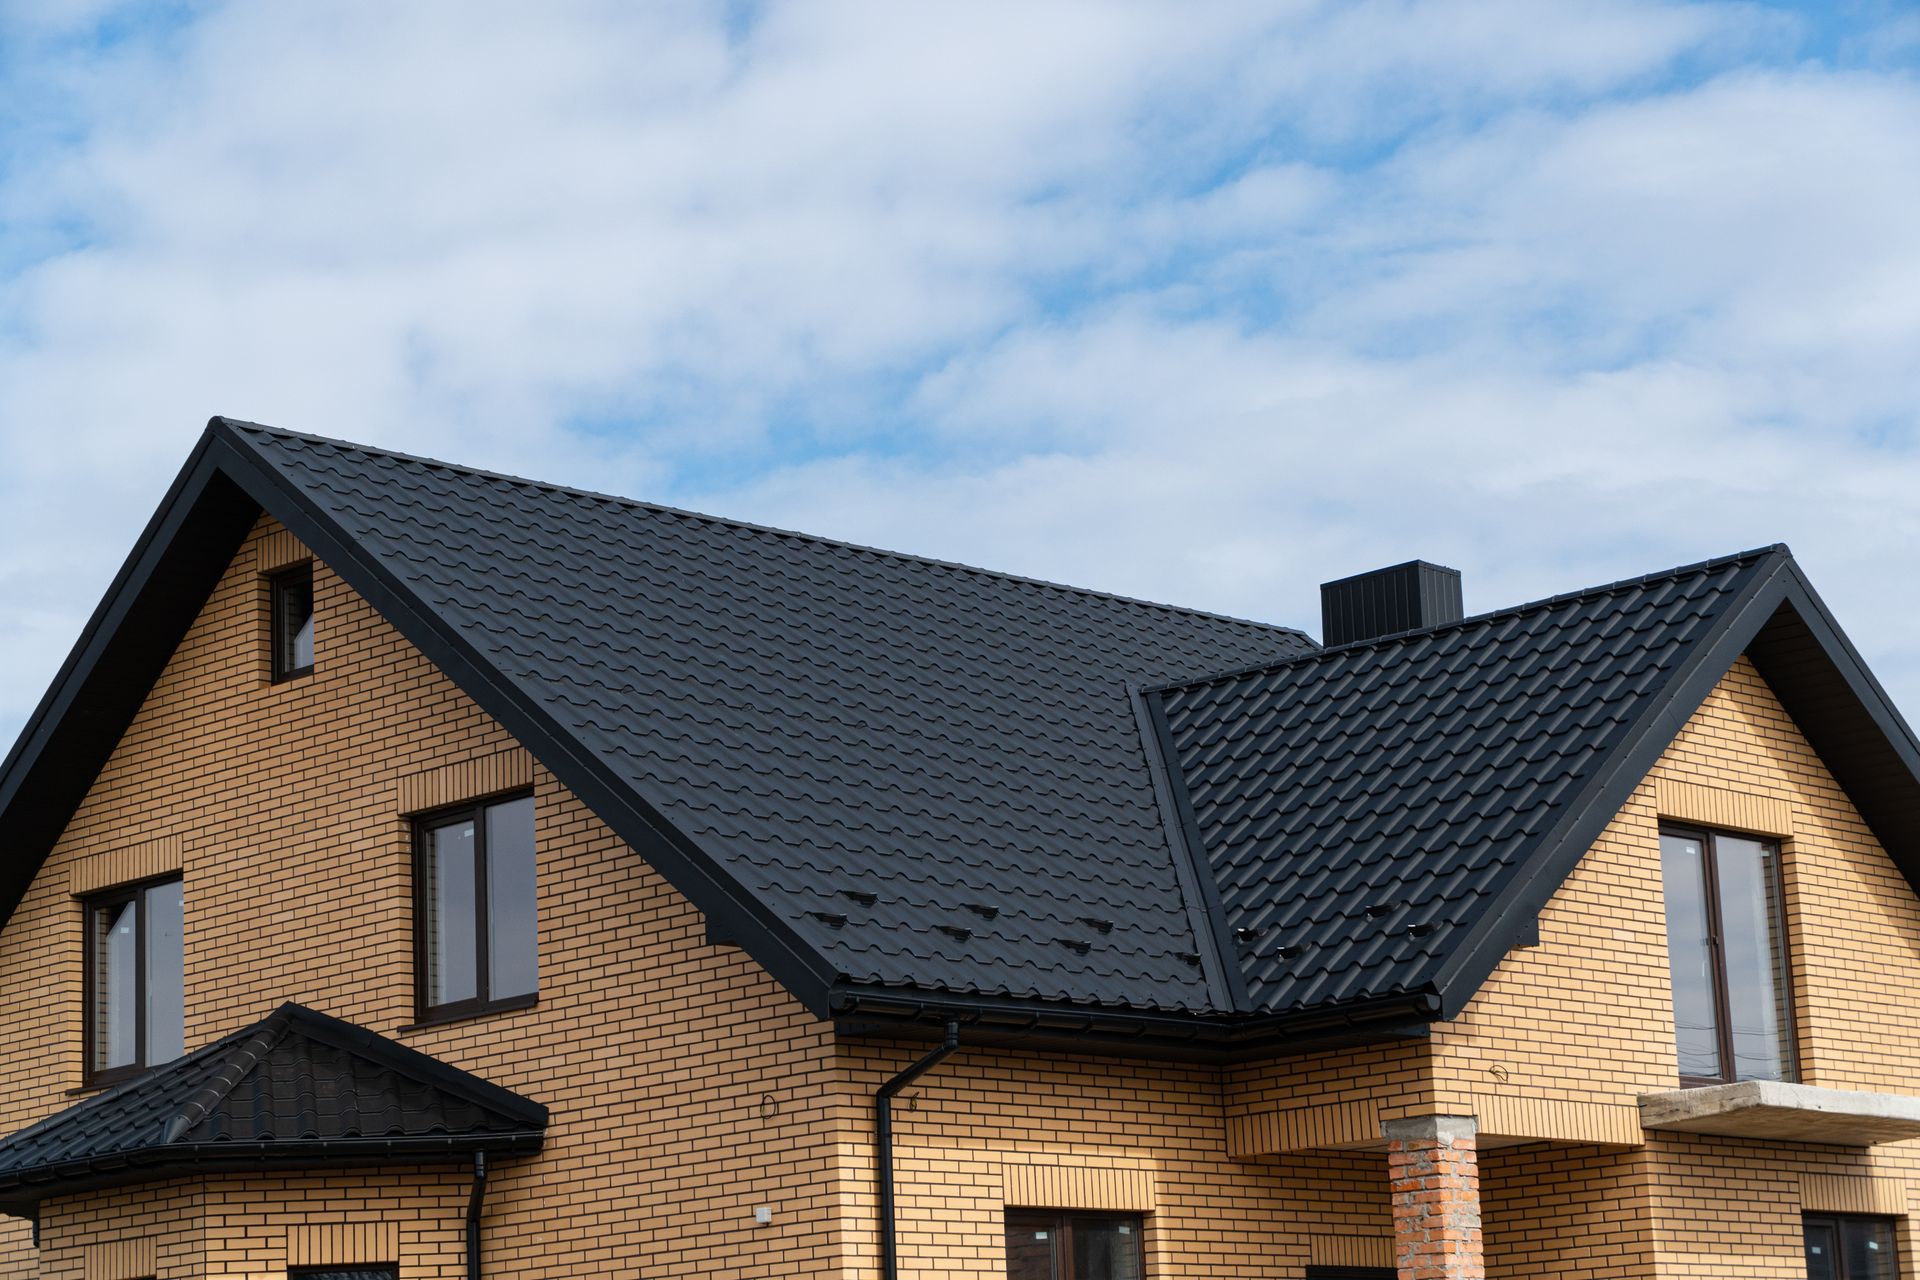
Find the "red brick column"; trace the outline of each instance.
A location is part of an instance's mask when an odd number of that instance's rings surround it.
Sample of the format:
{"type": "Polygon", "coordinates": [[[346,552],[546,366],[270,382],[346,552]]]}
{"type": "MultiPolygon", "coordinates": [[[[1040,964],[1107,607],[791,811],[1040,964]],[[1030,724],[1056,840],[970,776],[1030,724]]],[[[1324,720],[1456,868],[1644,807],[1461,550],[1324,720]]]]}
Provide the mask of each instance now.
{"type": "Polygon", "coordinates": [[[1398,1273],[1401,1280],[1484,1280],[1477,1152],[1477,1122],[1471,1117],[1430,1116],[1385,1123],[1382,1134],[1387,1138],[1398,1273]]]}

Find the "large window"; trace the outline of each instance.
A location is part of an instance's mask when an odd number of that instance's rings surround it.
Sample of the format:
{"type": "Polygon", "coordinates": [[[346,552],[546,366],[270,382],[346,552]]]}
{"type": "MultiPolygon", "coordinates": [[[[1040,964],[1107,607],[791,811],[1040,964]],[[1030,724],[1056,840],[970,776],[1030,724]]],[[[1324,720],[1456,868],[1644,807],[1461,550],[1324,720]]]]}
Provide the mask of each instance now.
{"type": "Polygon", "coordinates": [[[1025,1210],[1006,1213],[1008,1280],[1141,1280],[1144,1274],[1140,1218],[1129,1216],[1065,1214],[1025,1210]]]}
{"type": "Polygon", "coordinates": [[[184,1052],[184,908],[182,882],[178,878],[113,891],[88,900],[85,907],[87,941],[85,957],[86,1067],[90,1083],[106,1084],[180,1057],[184,1052]]]}
{"type": "Polygon", "coordinates": [[[1888,1219],[1818,1215],[1810,1215],[1803,1219],[1808,1280],[1896,1280],[1897,1274],[1895,1231],[1893,1221],[1888,1219]]]}
{"type": "Polygon", "coordinates": [[[438,813],[418,822],[416,844],[417,950],[420,1016],[439,1020],[532,1004],[538,988],[535,889],[534,803],[529,795],[438,813]]]}
{"type": "Polygon", "coordinates": [[[1662,830],[1663,872],[1680,1077],[1687,1084],[1703,1084],[1742,1080],[1792,1080],[1795,1073],[1780,862],[1777,845],[1753,837],[1672,827],[1662,830]]]}
{"type": "Polygon", "coordinates": [[[275,681],[282,681],[309,674],[314,668],[314,603],[312,566],[308,564],[276,574],[270,581],[272,621],[272,676],[275,681]]]}

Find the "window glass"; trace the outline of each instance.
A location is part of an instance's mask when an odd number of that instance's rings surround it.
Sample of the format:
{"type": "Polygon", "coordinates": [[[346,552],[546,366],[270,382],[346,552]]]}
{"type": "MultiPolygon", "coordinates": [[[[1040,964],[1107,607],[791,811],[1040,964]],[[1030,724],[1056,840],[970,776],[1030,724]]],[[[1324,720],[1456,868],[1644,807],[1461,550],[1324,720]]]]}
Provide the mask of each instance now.
{"type": "Polygon", "coordinates": [[[1790,1076],[1784,1031],[1787,1019],[1783,1003],[1788,985],[1783,969],[1784,951],[1778,944],[1781,924],[1776,857],[1772,848],[1762,842],[1729,835],[1717,835],[1714,840],[1720,894],[1730,1030],[1736,1079],[1784,1080],[1790,1076]]]}
{"type": "Polygon", "coordinates": [[[1692,837],[1668,834],[1662,836],[1663,874],[1680,1076],[1710,1078],[1721,1076],[1714,968],[1710,938],[1704,845],[1692,837]]]}
{"type": "Polygon", "coordinates": [[[420,1013],[460,1016],[483,1012],[509,1001],[523,1004],[538,993],[538,963],[534,800],[529,795],[476,806],[428,819],[419,826],[419,863],[420,1013]]]}
{"type": "Polygon", "coordinates": [[[1855,1219],[1842,1223],[1843,1252],[1845,1261],[1844,1280],[1893,1280],[1896,1275],[1894,1234],[1891,1222],[1855,1219]]]}
{"type": "Polygon", "coordinates": [[[314,610],[311,566],[282,573],[273,580],[273,612],[274,676],[278,678],[300,674],[314,666],[314,610]]]}
{"type": "Polygon", "coordinates": [[[1007,1231],[1008,1280],[1056,1280],[1055,1253],[1056,1232],[1050,1226],[1016,1222],[1009,1222],[1007,1231]]]}
{"type": "Polygon", "coordinates": [[[145,914],[146,1044],[143,1062],[150,1065],[172,1061],[184,1054],[184,1006],[183,883],[176,880],[145,889],[145,914]]]}
{"type": "Polygon", "coordinates": [[[1137,1225],[1129,1220],[1078,1219],[1072,1226],[1075,1280],[1141,1280],[1141,1256],[1137,1225]]]}
{"type": "Polygon", "coordinates": [[[428,1005],[441,1005],[478,998],[476,921],[475,824],[471,819],[432,827],[427,834],[424,873],[426,878],[424,930],[428,1005]]]}
{"type": "Polygon", "coordinates": [[[1837,1215],[1809,1215],[1803,1221],[1808,1280],[1895,1280],[1898,1274],[1895,1226],[1891,1219],[1837,1215]]]}
{"type": "Polygon", "coordinates": [[[131,900],[98,906],[90,912],[92,936],[93,1021],[92,1070],[100,1071],[137,1065],[137,901],[131,900]]]}
{"type": "Polygon", "coordinates": [[[534,801],[528,797],[490,806],[485,810],[488,916],[489,998],[498,999],[537,992],[537,927],[535,905],[534,801]]]}

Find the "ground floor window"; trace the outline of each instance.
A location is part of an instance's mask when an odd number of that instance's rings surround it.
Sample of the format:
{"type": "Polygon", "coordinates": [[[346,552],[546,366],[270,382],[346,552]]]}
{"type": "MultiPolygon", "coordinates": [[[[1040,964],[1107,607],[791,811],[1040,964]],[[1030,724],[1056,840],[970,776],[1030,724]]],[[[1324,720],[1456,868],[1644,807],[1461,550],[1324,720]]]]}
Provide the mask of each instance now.
{"type": "Polygon", "coordinates": [[[397,1268],[385,1266],[362,1266],[347,1268],[309,1269],[297,1269],[289,1272],[289,1280],[398,1280],[397,1268]]]}
{"type": "Polygon", "coordinates": [[[1138,1217],[1020,1210],[1006,1214],[1008,1280],[1143,1280],[1142,1223],[1138,1217]]]}
{"type": "Polygon", "coordinates": [[[1897,1276],[1895,1229],[1892,1219],[1827,1215],[1808,1215],[1804,1220],[1808,1280],[1894,1280],[1897,1276]]]}

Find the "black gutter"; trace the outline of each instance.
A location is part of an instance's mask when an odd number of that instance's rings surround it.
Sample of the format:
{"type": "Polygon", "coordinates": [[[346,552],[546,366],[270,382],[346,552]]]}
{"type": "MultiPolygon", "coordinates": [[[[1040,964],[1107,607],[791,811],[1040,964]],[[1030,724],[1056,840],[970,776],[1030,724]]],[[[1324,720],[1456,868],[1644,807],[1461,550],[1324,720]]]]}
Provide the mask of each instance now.
{"type": "Polygon", "coordinates": [[[895,1214],[891,1105],[893,1097],[915,1079],[935,1066],[959,1047],[959,1022],[950,1019],[946,1024],[944,1040],[939,1046],[883,1084],[875,1094],[876,1162],[884,1280],[898,1280],[898,1268],[895,1214]]]}
{"type": "Polygon", "coordinates": [[[486,1152],[478,1151],[474,1155],[473,1181],[467,1208],[465,1237],[468,1280],[482,1280],[482,1249],[481,1224],[487,1175],[486,1152]]]}
{"type": "Polygon", "coordinates": [[[1082,1048],[1146,1057],[1167,1057],[1218,1062],[1418,1035],[1439,1016],[1439,999],[1430,991],[1399,993],[1338,1008],[1253,1016],[1149,1011],[1122,1011],[959,994],[926,996],[889,988],[843,987],[834,1003],[836,1022],[844,1032],[900,1037],[908,1026],[959,1022],[969,1028],[969,1043],[1049,1042],[1048,1047],[1065,1048],[1068,1041],[1082,1048]],[[859,1025],[858,1019],[872,1019],[872,1026],[859,1025]]]}

